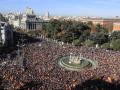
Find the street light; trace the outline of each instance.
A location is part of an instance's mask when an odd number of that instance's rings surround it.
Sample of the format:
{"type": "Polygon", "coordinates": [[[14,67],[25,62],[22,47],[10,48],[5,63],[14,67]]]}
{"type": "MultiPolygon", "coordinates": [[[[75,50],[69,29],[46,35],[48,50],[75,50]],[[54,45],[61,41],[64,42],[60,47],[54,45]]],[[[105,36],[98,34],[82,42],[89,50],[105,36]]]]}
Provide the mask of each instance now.
{"type": "Polygon", "coordinates": [[[23,34],[21,40],[20,38],[21,44],[21,46],[19,40],[17,45],[18,49],[18,59],[19,57],[18,61],[19,59],[18,63],[22,70],[23,69],[24,71],[24,66],[26,65],[23,65],[25,61],[24,58],[24,50],[22,53],[20,49],[21,48],[25,46],[24,43],[25,39],[23,39],[23,34]]]}

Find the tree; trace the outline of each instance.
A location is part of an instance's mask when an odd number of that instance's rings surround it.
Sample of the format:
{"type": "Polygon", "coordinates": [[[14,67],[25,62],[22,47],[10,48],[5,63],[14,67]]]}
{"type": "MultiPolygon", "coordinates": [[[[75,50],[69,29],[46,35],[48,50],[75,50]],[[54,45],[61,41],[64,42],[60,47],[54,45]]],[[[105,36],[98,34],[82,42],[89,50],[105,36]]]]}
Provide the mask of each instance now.
{"type": "Polygon", "coordinates": [[[0,30],[0,47],[2,47],[2,38],[1,27],[0,30]]]}
{"type": "Polygon", "coordinates": [[[95,33],[96,31],[95,30],[95,26],[92,21],[88,21],[87,25],[88,25],[91,30],[91,33],[95,33]]]}
{"type": "Polygon", "coordinates": [[[70,31],[69,33],[66,33],[64,34],[62,39],[64,43],[65,42],[72,43],[73,39],[73,35],[70,31]]]}
{"type": "Polygon", "coordinates": [[[7,22],[8,21],[0,12],[0,21],[7,22]]]}
{"type": "Polygon", "coordinates": [[[73,41],[74,45],[77,46],[81,45],[81,43],[79,39],[77,39],[73,41]]]}
{"type": "Polygon", "coordinates": [[[96,33],[101,33],[108,34],[108,29],[99,24],[97,24],[96,27],[96,33]]]}
{"type": "Polygon", "coordinates": [[[97,44],[101,45],[108,42],[109,40],[109,36],[107,34],[101,33],[94,33],[96,34],[91,34],[89,38],[91,40],[95,42],[95,44],[97,44]]]}
{"type": "Polygon", "coordinates": [[[120,39],[120,31],[116,32],[118,31],[111,33],[110,40],[113,40],[120,39]]]}
{"type": "Polygon", "coordinates": [[[43,32],[50,38],[58,39],[58,40],[71,43],[74,42],[75,42],[75,43],[79,41],[81,43],[88,44],[88,46],[90,46],[94,44],[98,44],[101,45],[105,43],[108,43],[109,41],[108,30],[102,26],[100,24],[96,25],[96,31],[95,33],[91,33],[91,31],[93,28],[93,26],[95,30],[95,27],[92,22],[85,23],[77,21],[57,20],[52,19],[51,21],[50,19],[50,22],[44,25],[43,28],[44,29],[43,32]]]}
{"type": "Polygon", "coordinates": [[[87,39],[84,43],[85,45],[90,47],[93,46],[94,46],[94,41],[88,39],[88,41],[87,39]]]}
{"type": "Polygon", "coordinates": [[[115,39],[117,40],[112,40],[110,46],[113,50],[120,50],[120,39],[115,39]]]}
{"type": "Polygon", "coordinates": [[[101,47],[106,49],[110,49],[110,43],[103,43],[105,44],[101,45],[101,47]]]}

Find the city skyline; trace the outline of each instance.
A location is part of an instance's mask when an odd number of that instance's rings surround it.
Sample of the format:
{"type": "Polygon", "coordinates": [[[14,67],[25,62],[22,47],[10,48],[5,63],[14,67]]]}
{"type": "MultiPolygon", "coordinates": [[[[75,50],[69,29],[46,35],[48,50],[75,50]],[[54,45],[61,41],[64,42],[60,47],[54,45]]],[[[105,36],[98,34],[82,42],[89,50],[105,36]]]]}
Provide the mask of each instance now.
{"type": "Polygon", "coordinates": [[[120,8],[119,4],[120,0],[91,0],[93,1],[87,0],[35,0],[37,1],[31,0],[1,0],[0,4],[1,8],[0,6],[0,11],[4,13],[9,12],[21,12],[23,11],[25,7],[31,7],[35,12],[36,13],[43,14],[47,11],[49,11],[51,15],[55,15],[68,16],[94,16],[111,17],[120,16],[119,8],[120,8]]]}

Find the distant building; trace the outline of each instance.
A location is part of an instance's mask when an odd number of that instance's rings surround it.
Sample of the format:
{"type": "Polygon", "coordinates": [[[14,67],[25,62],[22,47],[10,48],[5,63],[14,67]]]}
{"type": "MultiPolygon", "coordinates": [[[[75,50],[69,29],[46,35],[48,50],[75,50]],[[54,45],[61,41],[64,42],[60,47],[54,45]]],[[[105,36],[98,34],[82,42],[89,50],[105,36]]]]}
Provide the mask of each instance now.
{"type": "Polygon", "coordinates": [[[20,27],[20,23],[22,23],[20,21],[22,17],[21,14],[8,13],[10,14],[6,15],[6,17],[7,17],[9,21],[8,20],[9,24],[11,24],[15,27],[20,27]]]}
{"type": "Polygon", "coordinates": [[[47,11],[43,17],[44,22],[45,21],[49,21],[50,19],[50,15],[48,11],[47,11]]]}
{"type": "Polygon", "coordinates": [[[8,21],[6,17],[5,18],[5,14],[4,16],[1,12],[0,15],[0,21],[7,22],[8,21]]]}
{"type": "Polygon", "coordinates": [[[9,18],[9,23],[13,25],[15,26],[13,27],[19,27],[20,25],[20,16],[14,15],[13,14],[12,18],[9,18]]]}
{"type": "Polygon", "coordinates": [[[13,44],[13,30],[11,30],[11,29],[7,23],[5,22],[1,22],[0,20],[0,43],[1,43],[6,46],[12,46],[13,44]]]}
{"type": "Polygon", "coordinates": [[[41,30],[42,28],[42,26],[43,20],[39,18],[35,15],[33,10],[32,9],[27,7],[28,8],[26,8],[24,13],[16,14],[12,14],[12,13],[8,16],[9,18],[9,22],[11,25],[12,23],[14,27],[22,28],[23,29],[27,31],[34,30],[41,30]]]}
{"type": "Polygon", "coordinates": [[[115,22],[117,23],[113,23],[113,32],[116,31],[120,31],[120,22],[115,22]]]}
{"type": "Polygon", "coordinates": [[[22,20],[21,18],[21,23],[20,27],[23,29],[28,31],[33,30],[42,30],[42,26],[43,20],[41,20],[41,19],[36,17],[36,15],[32,15],[24,14],[22,20]]]}
{"type": "Polygon", "coordinates": [[[24,13],[27,15],[33,15],[34,13],[33,9],[28,7],[27,6],[24,13]]]}
{"type": "Polygon", "coordinates": [[[89,22],[90,21],[95,25],[100,24],[101,25],[109,30],[109,32],[112,32],[114,24],[114,23],[119,22],[120,24],[120,19],[114,19],[100,18],[85,18],[80,21],[85,22],[89,22]]]}
{"type": "Polygon", "coordinates": [[[49,18],[49,12],[48,11],[45,13],[45,17],[48,18],[49,18]]]}

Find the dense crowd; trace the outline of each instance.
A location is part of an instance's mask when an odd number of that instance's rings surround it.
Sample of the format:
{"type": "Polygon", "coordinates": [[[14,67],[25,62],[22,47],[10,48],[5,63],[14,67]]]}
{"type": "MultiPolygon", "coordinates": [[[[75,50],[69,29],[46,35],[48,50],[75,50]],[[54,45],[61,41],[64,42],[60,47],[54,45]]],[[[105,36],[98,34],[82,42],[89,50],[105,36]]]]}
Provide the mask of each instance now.
{"type": "Polygon", "coordinates": [[[69,90],[73,89],[78,85],[92,78],[100,78],[105,81],[110,83],[114,83],[115,82],[119,83],[120,75],[120,52],[118,52],[91,47],[82,46],[78,47],[79,46],[76,47],[72,45],[66,44],[59,44],[53,41],[49,41],[43,40],[42,41],[34,43],[26,44],[26,46],[21,49],[21,56],[19,56],[15,53],[18,51],[15,51],[11,54],[6,57],[8,58],[1,58],[0,71],[0,77],[2,78],[2,82],[1,87],[2,88],[10,90],[16,89],[27,90],[69,90]],[[93,60],[97,62],[97,67],[94,69],[82,69],[79,71],[74,71],[66,70],[66,69],[59,66],[58,63],[59,58],[66,55],[69,55],[71,52],[77,55],[78,55],[82,54],[82,58],[83,57],[93,60]],[[16,55],[17,56],[13,57],[12,56],[16,54],[16,55]],[[22,60],[21,58],[22,55],[22,60]]]}

